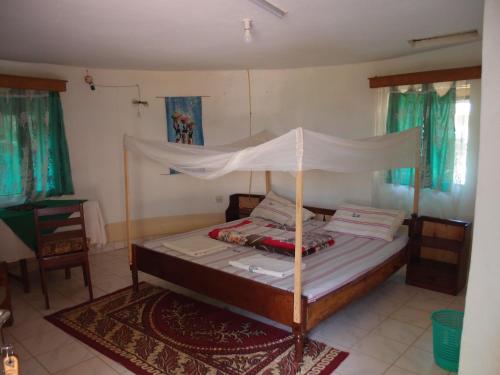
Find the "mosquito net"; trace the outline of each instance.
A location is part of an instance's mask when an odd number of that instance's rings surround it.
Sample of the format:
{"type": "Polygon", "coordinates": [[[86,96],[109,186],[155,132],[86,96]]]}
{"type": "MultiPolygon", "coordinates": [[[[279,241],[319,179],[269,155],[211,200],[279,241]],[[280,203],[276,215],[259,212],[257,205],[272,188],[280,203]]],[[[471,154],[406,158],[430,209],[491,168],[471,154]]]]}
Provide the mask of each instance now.
{"type": "Polygon", "coordinates": [[[405,167],[417,167],[419,160],[419,129],[413,129],[403,132],[357,140],[345,139],[300,128],[296,128],[280,136],[275,136],[268,132],[263,132],[230,144],[218,146],[199,146],[144,140],[125,135],[124,144],[127,150],[140,154],[165,166],[198,178],[213,179],[234,171],[282,171],[293,172],[301,170],[322,170],[334,172],[354,173],[405,167]]]}

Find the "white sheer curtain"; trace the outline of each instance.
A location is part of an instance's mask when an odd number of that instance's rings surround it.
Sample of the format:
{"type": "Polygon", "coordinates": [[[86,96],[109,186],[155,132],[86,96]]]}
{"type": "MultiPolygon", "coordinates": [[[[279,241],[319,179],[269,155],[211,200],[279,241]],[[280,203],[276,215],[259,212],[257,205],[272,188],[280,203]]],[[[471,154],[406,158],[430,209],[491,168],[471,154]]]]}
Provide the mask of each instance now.
{"type": "MultiPolygon", "coordinates": [[[[473,218],[474,212],[478,151],[479,145],[480,103],[481,83],[479,79],[466,82],[470,85],[470,102],[470,114],[469,114],[466,158],[465,179],[462,184],[455,181],[450,192],[444,192],[428,189],[422,189],[420,193],[420,199],[419,214],[443,218],[469,220],[473,218]]],[[[413,187],[398,185],[386,184],[385,172],[374,172],[373,194],[372,201],[374,206],[402,209],[408,214],[412,212],[413,192],[413,187]]],[[[386,122],[390,89],[386,88],[377,89],[375,126],[377,135],[386,134],[386,122]]],[[[446,93],[450,84],[436,84],[436,91],[446,93]]],[[[457,89],[457,100],[461,99],[457,89]]]]}

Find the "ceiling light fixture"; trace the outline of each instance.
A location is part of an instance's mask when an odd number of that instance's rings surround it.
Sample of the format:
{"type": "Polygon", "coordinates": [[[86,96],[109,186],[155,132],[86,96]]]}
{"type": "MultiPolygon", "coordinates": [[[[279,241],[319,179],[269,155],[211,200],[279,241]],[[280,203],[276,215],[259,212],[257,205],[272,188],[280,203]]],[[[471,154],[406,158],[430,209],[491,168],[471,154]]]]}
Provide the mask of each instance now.
{"type": "Polygon", "coordinates": [[[242,20],[244,27],[244,40],[247,44],[248,43],[252,42],[252,35],[251,31],[252,27],[252,21],[250,18],[246,18],[242,20]]]}
{"type": "Polygon", "coordinates": [[[408,41],[411,47],[416,49],[420,48],[439,47],[449,45],[465,43],[475,41],[480,39],[479,31],[475,30],[461,32],[449,34],[430,37],[429,38],[413,39],[408,41]]]}
{"type": "Polygon", "coordinates": [[[276,5],[269,1],[265,0],[249,0],[251,1],[262,8],[266,10],[279,17],[284,17],[288,12],[282,9],[276,5]]]}

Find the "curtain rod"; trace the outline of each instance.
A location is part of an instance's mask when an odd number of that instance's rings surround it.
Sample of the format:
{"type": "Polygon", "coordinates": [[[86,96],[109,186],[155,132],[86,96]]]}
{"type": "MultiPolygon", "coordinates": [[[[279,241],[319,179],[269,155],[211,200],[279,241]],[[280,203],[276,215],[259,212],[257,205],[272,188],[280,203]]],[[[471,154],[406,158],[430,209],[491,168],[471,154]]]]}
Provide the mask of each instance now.
{"type": "Polygon", "coordinates": [[[55,79],[35,77],[20,76],[12,75],[0,74],[0,87],[10,88],[17,89],[27,89],[47,91],[53,91],[62,92],[66,91],[66,80],[55,79]]]}
{"type": "Polygon", "coordinates": [[[439,70],[418,72],[385,76],[377,76],[369,78],[369,88],[375,88],[406,85],[443,82],[478,79],[481,79],[481,66],[473,66],[471,67],[466,67],[450,69],[439,70]]]}
{"type": "MultiPolygon", "coordinates": [[[[190,96],[156,96],[156,98],[160,98],[161,99],[171,97],[192,97],[190,96]]],[[[197,96],[203,98],[209,98],[212,96],[206,95],[191,95],[196,97],[197,96]]]]}

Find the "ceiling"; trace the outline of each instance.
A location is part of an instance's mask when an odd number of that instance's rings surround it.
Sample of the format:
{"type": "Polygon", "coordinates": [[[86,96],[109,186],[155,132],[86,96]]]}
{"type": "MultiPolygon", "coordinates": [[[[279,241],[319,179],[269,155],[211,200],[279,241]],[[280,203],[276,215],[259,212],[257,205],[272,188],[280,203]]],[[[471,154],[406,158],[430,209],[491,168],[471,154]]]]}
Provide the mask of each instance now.
{"type": "Polygon", "coordinates": [[[168,70],[264,68],[285,68],[355,63],[389,58],[421,52],[410,47],[406,40],[482,28],[483,0],[271,0],[288,11],[288,15],[280,19],[248,0],[64,0],[0,0],[0,59],[63,64],[90,67],[168,70]],[[244,43],[242,19],[247,17],[253,20],[253,42],[244,43]]]}

